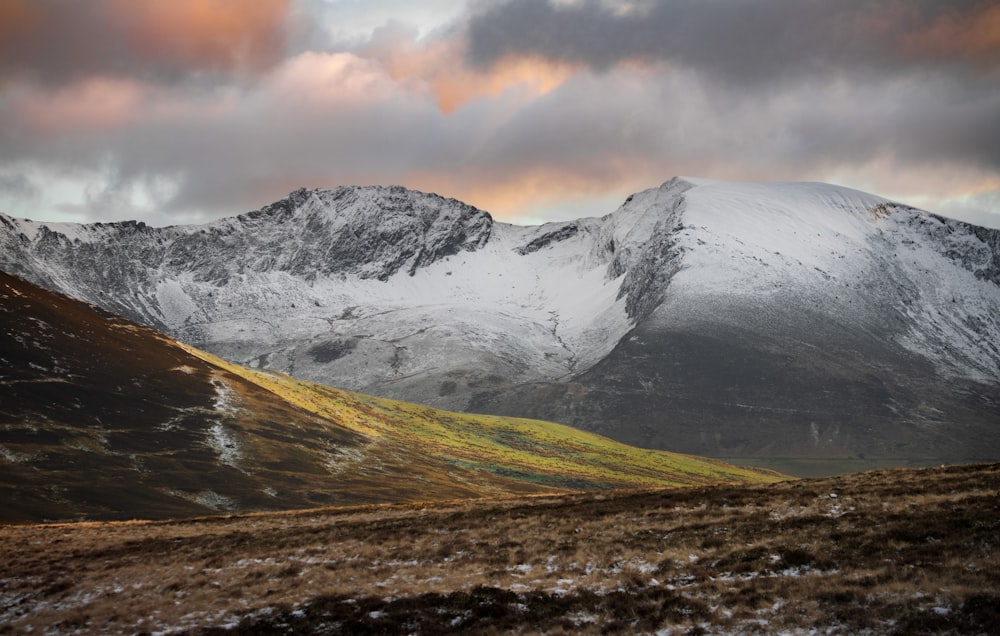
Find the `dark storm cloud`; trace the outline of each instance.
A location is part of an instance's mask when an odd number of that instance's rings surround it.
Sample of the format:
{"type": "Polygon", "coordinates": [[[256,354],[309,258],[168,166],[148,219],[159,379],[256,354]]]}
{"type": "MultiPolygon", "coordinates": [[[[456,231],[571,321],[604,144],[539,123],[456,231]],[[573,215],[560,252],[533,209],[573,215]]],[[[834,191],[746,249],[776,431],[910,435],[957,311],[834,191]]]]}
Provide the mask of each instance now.
{"type": "Polygon", "coordinates": [[[910,164],[953,161],[995,171],[1000,169],[1000,146],[994,141],[1000,138],[1000,92],[982,85],[965,83],[944,75],[921,77],[919,81],[910,80],[886,81],[871,79],[825,87],[804,83],[776,91],[749,92],[731,87],[709,86],[710,102],[724,102],[734,105],[731,111],[717,110],[715,122],[726,122],[727,127],[741,126],[745,130],[760,129],[770,133],[758,150],[783,156],[787,161],[822,161],[863,162],[888,153],[910,164]]]}
{"type": "Polygon", "coordinates": [[[135,77],[158,82],[172,82],[208,73],[259,72],[280,60],[285,50],[289,13],[289,0],[217,0],[211,3],[199,0],[0,0],[0,79],[23,78],[47,84],[71,82],[82,77],[95,76],[135,77]]]}
{"type": "MultiPolygon", "coordinates": [[[[708,94],[701,123],[711,122],[758,144],[759,153],[815,164],[837,160],[862,162],[890,153],[905,162],[957,161],[983,169],[1000,170],[1000,33],[1000,4],[992,1],[880,0],[639,0],[635,2],[506,0],[492,3],[469,17],[465,30],[469,63],[485,69],[510,58],[542,59],[585,67],[607,75],[636,64],[667,74],[687,73],[687,86],[708,94]]],[[[690,98],[680,87],[663,95],[666,110],[690,98]]],[[[721,139],[717,156],[738,162],[740,155],[721,139]]]]}
{"type": "Polygon", "coordinates": [[[1000,130],[1000,93],[982,93],[974,100],[945,77],[921,83],[883,86],[876,82],[861,82],[823,91],[811,85],[793,85],[754,94],[701,81],[693,71],[669,73],[582,73],[554,92],[521,109],[493,134],[479,158],[498,171],[504,166],[540,170],[557,164],[592,179],[613,179],[648,167],[670,177],[673,171],[694,176],[715,175],[743,179],[809,179],[837,165],[860,165],[889,156],[896,158],[898,166],[952,162],[973,163],[983,167],[1000,165],[1000,152],[992,141],[1000,130]]]}
{"type": "Polygon", "coordinates": [[[959,159],[1000,171],[1000,105],[1000,91],[986,91],[957,86],[943,81],[938,92],[924,91],[924,98],[915,100],[907,106],[886,114],[885,128],[894,141],[894,149],[899,155],[922,158],[959,159]]]}
{"type": "Polygon", "coordinates": [[[486,67],[508,56],[535,56],[604,69],[627,60],[671,62],[706,72],[724,80],[745,83],[792,78],[836,70],[852,72],[893,72],[916,67],[962,67],[975,72],[996,72],[1000,67],[1000,11],[995,2],[922,0],[906,2],[891,0],[732,0],[721,2],[698,0],[661,0],[615,3],[590,0],[568,3],[532,0],[510,0],[493,4],[470,17],[467,27],[469,61],[486,67]]]}

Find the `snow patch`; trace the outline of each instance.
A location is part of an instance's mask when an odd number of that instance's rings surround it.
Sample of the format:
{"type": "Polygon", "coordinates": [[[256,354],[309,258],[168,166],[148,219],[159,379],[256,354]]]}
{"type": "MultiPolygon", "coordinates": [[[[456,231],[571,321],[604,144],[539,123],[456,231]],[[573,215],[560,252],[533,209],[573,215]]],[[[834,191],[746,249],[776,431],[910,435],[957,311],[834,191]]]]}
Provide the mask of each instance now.
{"type": "Polygon", "coordinates": [[[238,465],[243,458],[243,454],[240,441],[234,434],[229,431],[220,423],[215,423],[208,430],[208,445],[217,453],[220,463],[224,464],[242,471],[242,468],[238,465]]]}
{"type": "Polygon", "coordinates": [[[166,324],[176,328],[190,322],[193,317],[200,313],[199,306],[185,290],[180,279],[168,279],[159,282],[153,292],[159,311],[166,324]]]}
{"type": "Polygon", "coordinates": [[[233,511],[238,509],[238,505],[234,499],[213,491],[207,490],[194,493],[172,490],[170,494],[199,504],[216,511],[233,511]]]}
{"type": "Polygon", "coordinates": [[[216,393],[213,403],[214,409],[221,414],[233,414],[239,411],[238,405],[239,399],[236,393],[226,381],[216,375],[211,381],[216,393]]]}
{"type": "Polygon", "coordinates": [[[18,453],[0,445],[0,458],[1,458],[10,463],[22,463],[31,461],[32,456],[21,453],[18,453]]]}

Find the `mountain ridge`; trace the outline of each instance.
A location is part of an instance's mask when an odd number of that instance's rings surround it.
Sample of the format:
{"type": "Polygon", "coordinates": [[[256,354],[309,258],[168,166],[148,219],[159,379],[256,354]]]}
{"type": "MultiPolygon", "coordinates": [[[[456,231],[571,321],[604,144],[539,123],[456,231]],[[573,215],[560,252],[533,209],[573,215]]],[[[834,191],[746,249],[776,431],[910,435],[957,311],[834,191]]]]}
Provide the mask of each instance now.
{"type": "Polygon", "coordinates": [[[1000,395],[1000,232],[950,220],[852,189],[816,183],[735,183],[679,177],[630,196],[616,211],[602,217],[527,226],[510,225],[454,200],[394,187],[345,188],[297,192],[258,211],[199,227],[154,229],[124,224],[118,243],[98,240],[111,226],[54,226],[0,217],[0,269],[13,269],[38,282],[108,307],[225,358],[344,388],[459,410],[469,409],[553,419],[643,444],[717,456],[794,453],[895,456],[926,461],[968,458],[992,459],[1000,450],[993,409],[1000,395]],[[757,427],[755,444],[740,430],[748,412],[807,412],[802,421],[757,427]],[[744,404],[728,415],[711,406],[677,410],[662,394],[693,403],[744,404]],[[857,410],[848,412],[835,395],[861,395],[857,410]],[[640,423],[633,426],[614,413],[638,410],[640,423]],[[984,446],[961,440],[971,430],[987,438],[984,446]],[[935,429],[914,445],[912,430],[935,429]]]}

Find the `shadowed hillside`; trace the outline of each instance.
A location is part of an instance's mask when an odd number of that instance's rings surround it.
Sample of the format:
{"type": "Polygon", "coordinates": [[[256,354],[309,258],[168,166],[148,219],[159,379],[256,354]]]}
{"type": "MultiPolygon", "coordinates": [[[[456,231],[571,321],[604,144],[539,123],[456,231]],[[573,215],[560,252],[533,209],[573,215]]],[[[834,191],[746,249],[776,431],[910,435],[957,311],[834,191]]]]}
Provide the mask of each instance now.
{"type": "Polygon", "coordinates": [[[39,288],[15,277],[0,275],[0,521],[88,519],[163,518],[227,511],[276,510],[332,505],[433,500],[640,486],[677,486],[734,481],[774,480],[775,475],[736,468],[719,462],[663,452],[636,449],[563,426],[534,421],[458,414],[340,391],[232,365],[90,305],[39,288]]]}

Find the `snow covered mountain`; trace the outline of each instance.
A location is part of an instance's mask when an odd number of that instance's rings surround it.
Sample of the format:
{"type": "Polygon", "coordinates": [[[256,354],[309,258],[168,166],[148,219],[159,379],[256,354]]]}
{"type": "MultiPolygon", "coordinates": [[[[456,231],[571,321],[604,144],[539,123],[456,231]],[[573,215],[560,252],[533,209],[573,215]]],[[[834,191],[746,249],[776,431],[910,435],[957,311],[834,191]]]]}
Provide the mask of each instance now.
{"type": "Polygon", "coordinates": [[[939,217],[854,190],[817,183],[749,184],[678,178],[633,196],[606,217],[523,227],[493,221],[488,214],[456,201],[393,186],[300,191],[261,210],[202,226],[151,228],[140,223],[46,224],[0,216],[0,268],[102,306],[231,360],[337,386],[441,407],[545,417],[642,445],[728,457],[817,457],[931,461],[1000,458],[1000,232],[939,217]]]}

